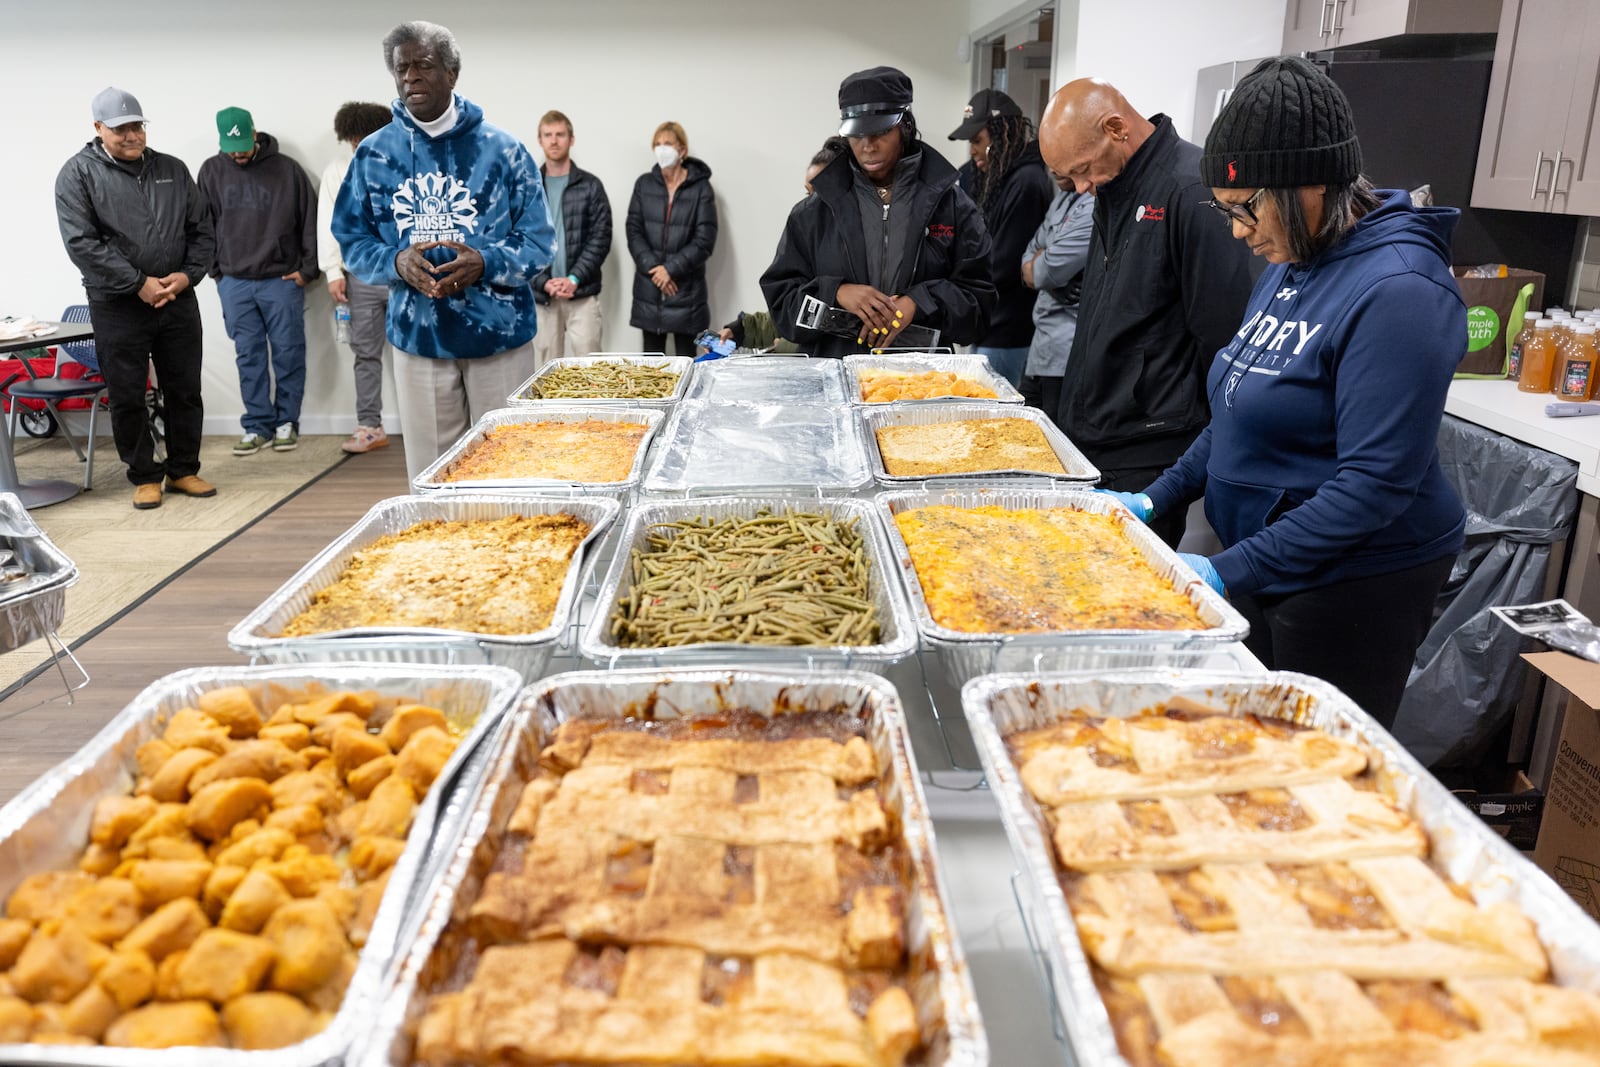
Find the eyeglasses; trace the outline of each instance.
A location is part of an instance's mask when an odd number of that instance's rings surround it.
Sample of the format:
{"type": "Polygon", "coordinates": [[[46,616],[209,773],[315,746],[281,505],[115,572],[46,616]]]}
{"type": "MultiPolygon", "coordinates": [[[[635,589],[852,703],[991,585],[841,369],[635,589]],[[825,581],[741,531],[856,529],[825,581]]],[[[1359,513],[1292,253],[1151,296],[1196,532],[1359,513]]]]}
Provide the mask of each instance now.
{"type": "Polygon", "coordinates": [[[1230,225],[1237,222],[1249,227],[1255,227],[1259,221],[1253,207],[1267,189],[1263,186],[1243,202],[1232,204],[1220,202],[1214,198],[1204,202],[1208,206],[1225,217],[1230,225]]]}

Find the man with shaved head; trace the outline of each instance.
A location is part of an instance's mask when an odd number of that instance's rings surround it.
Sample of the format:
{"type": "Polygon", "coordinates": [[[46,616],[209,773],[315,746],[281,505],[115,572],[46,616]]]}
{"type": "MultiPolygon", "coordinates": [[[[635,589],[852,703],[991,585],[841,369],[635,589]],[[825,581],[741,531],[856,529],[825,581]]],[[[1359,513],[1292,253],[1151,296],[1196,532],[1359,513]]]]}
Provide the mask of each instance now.
{"type": "MultiPolygon", "coordinates": [[[[1102,472],[1102,488],[1137,493],[1180,457],[1209,420],[1205,381],[1213,356],[1237,330],[1250,289],[1249,252],[1205,205],[1212,195],[1199,174],[1200,148],[1181,139],[1167,115],[1142,116],[1112,85],[1093,79],[1078,79],[1057,90],[1040,124],[1040,145],[1045,164],[1081,192],[1095,192],[1094,222],[1076,333],[1065,369],[1056,421],[1102,472]]],[[[1151,527],[1174,546],[1183,535],[1184,516],[1182,512],[1152,519],[1151,527]]]]}

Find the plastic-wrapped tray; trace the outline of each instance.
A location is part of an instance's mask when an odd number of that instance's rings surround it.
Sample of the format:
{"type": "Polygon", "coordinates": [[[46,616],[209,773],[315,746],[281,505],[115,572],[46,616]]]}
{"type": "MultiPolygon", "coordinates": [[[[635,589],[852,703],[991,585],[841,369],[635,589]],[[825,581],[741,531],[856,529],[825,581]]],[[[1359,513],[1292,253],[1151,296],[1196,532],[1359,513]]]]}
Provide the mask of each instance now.
{"type": "Polygon", "coordinates": [[[585,405],[667,407],[682,398],[689,384],[693,362],[692,357],[641,353],[595,353],[590,355],[564,357],[549,361],[507,398],[507,404],[513,407],[581,404],[585,405]],[[559,367],[592,365],[600,362],[628,363],[656,367],[664,367],[677,373],[679,377],[671,393],[663,398],[541,398],[533,394],[533,387],[540,379],[559,367]]]}
{"type": "Polygon", "coordinates": [[[538,676],[568,625],[582,589],[587,558],[619,514],[621,504],[609,497],[555,498],[550,497],[437,494],[430,496],[395,497],[379,502],[353,527],[315,557],[228,633],[230,647],[246,656],[274,662],[359,661],[399,663],[492,663],[513,667],[526,677],[538,676]],[[454,521],[568,513],[590,524],[591,529],[574,555],[550,622],[539,631],[515,635],[494,635],[433,628],[361,627],[304,637],[280,637],[285,626],[309,606],[316,593],[335,582],[354,553],[380,538],[429,519],[454,521]]]}
{"type": "Polygon", "coordinates": [[[579,642],[581,654],[595,663],[611,667],[726,664],[760,664],[833,669],[859,668],[881,672],[916,652],[917,633],[887,545],[866,501],[843,498],[811,498],[776,496],[733,496],[682,501],[659,501],[640,504],[631,511],[579,642]],[[660,648],[621,647],[610,633],[612,607],[631,590],[631,553],[644,547],[653,525],[696,518],[714,520],[755,517],[764,510],[779,512],[786,509],[819,513],[837,521],[856,520],[870,563],[869,594],[880,621],[880,642],[871,646],[768,646],[724,642],[660,648]]]}
{"type": "Polygon", "coordinates": [[[966,963],[940,879],[932,824],[915,764],[903,710],[894,687],[879,677],[857,673],[790,673],[711,670],[581,672],[556,675],[526,689],[504,744],[460,827],[452,860],[434,882],[430,904],[378,1015],[370,1043],[347,1061],[359,1067],[400,1067],[411,1063],[412,1039],[429,991],[424,985],[445,970],[433,956],[447,925],[475,900],[540,746],[558,723],[573,719],[610,719],[639,714],[642,708],[657,720],[715,714],[728,707],[763,708],[773,712],[833,710],[866,718],[868,741],[878,759],[881,800],[897,817],[912,872],[906,910],[908,958],[924,969],[919,979],[907,982],[923,1030],[925,1067],[983,1067],[988,1061],[987,1042],[966,963]]]}
{"type": "Polygon", "coordinates": [[[730,357],[696,364],[693,383],[685,399],[693,400],[769,404],[842,404],[845,399],[845,387],[839,360],[798,356],[759,355],[730,357]]]}
{"type": "Polygon", "coordinates": [[[1165,543],[1110,495],[1080,490],[1011,489],[1000,486],[989,488],[888,492],[876,496],[876,505],[905,582],[918,627],[924,640],[944,657],[956,682],[990,671],[1004,647],[1051,647],[1079,653],[1073,668],[1106,664],[1105,653],[1109,648],[1118,654],[1109,664],[1127,666],[1126,649],[1142,648],[1151,652],[1151,663],[1172,662],[1169,657],[1241,640],[1248,634],[1248,623],[1228,601],[1205,584],[1165,543]],[[1010,509],[1064,508],[1125,517],[1124,530],[1135,552],[1191,601],[1207,627],[1196,630],[1157,630],[1093,629],[1036,633],[966,632],[942,626],[934,620],[894,516],[900,512],[933,505],[963,507],[994,506],[1010,509]]]}
{"type": "Polygon", "coordinates": [[[65,614],[65,590],[78,581],[79,573],[75,565],[36,524],[15,494],[0,492],[0,548],[7,548],[14,553],[15,562],[27,570],[26,576],[0,586],[0,652],[10,651],[32,642],[59,628],[65,614]]]}
{"type": "MultiPolygon", "coordinates": [[[[646,494],[709,495],[743,491],[801,491],[815,493],[849,494],[872,482],[859,424],[847,405],[719,403],[688,399],[676,407],[662,435],[643,484],[646,494]]],[[[837,361],[815,360],[818,365],[837,361]]]]}
{"type": "Polygon", "coordinates": [[[82,1065],[86,1067],[313,1067],[338,1062],[346,1049],[367,1030],[399,957],[396,950],[403,930],[415,924],[416,886],[436,876],[448,854],[441,848],[458,833],[446,812],[445,791],[475,793],[486,762],[474,758],[485,741],[500,733],[517,698],[521,678],[507,668],[309,664],[296,666],[196,668],[171,674],[153,682],[76,754],[41,777],[0,810],[0,900],[6,899],[24,877],[46,870],[74,868],[87,839],[95,802],[104,795],[128,792],[137,776],[137,746],[162,734],[171,715],[211,689],[239,684],[256,690],[263,702],[273,695],[310,688],[373,690],[434,705],[468,732],[420,806],[340,1008],[323,1033],[296,1045],[268,1052],[189,1047],[155,1050],[92,1046],[0,1045],[0,1062],[19,1065],[82,1065]]]}
{"type": "Polygon", "coordinates": [[[911,405],[962,403],[996,403],[1018,405],[1023,404],[1023,397],[1011,383],[993,370],[986,358],[978,355],[888,354],[847,355],[843,361],[847,392],[850,403],[873,409],[911,405]],[[951,372],[985,385],[997,394],[994,400],[965,397],[939,397],[922,400],[904,400],[870,404],[862,400],[861,370],[886,370],[913,374],[935,371],[951,372]]]}
{"type": "Polygon", "coordinates": [[[1100,472],[1070,441],[1045,413],[1032,408],[1000,405],[993,402],[978,401],[956,404],[902,403],[864,405],[859,408],[864,429],[863,436],[874,478],[881,485],[896,487],[952,482],[970,484],[975,480],[1016,477],[1049,480],[1059,485],[1091,486],[1099,480],[1100,472]],[[980,472],[915,475],[888,474],[877,437],[877,431],[886,427],[936,424],[969,420],[1023,419],[1039,428],[1065,473],[1053,474],[1035,470],[993,470],[980,472]]]}
{"type": "Polygon", "coordinates": [[[967,682],[961,700],[1011,844],[1042,913],[1044,950],[1052,972],[1052,993],[1067,1024],[1068,1041],[1077,1067],[1126,1067],[1059,880],[1041,810],[1021,782],[1004,739],[1014,733],[1059,722],[1077,708],[1104,717],[1133,717],[1181,696],[1235,715],[1247,714],[1289,720],[1359,744],[1368,750],[1383,788],[1428,831],[1434,861],[1449,879],[1469,890],[1480,906],[1508,899],[1532,920],[1549,957],[1555,982],[1600,993],[1600,931],[1570,897],[1460,803],[1353,701],[1320,679],[1292,673],[1243,674],[1174,670],[1144,670],[1127,672],[987,675],[967,682]]]}
{"type": "Polygon", "coordinates": [[[640,407],[603,407],[586,404],[552,404],[538,406],[501,409],[487,413],[457,442],[413,481],[414,489],[420,493],[559,491],[619,493],[635,488],[639,482],[650,445],[665,416],[661,409],[640,407]],[[583,422],[590,420],[614,423],[641,423],[647,428],[639,443],[629,473],[621,480],[602,482],[581,482],[544,478],[510,478],[450,481],[444,479],[452,467],[486,438],[490,429],[515,424],[583,422]]]}

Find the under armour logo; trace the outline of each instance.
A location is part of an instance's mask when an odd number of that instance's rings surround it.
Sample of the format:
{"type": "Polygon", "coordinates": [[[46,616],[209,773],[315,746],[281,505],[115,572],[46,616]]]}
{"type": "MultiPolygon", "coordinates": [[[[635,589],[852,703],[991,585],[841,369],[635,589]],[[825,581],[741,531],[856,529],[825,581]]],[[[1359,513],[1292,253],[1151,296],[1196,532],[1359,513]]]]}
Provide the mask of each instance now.
{"type": "Polygon", "coordinates": [[[1274,299],[1287,301],[1293,298],[1298,292],[1298,288],[1286,287],[1276,293],[1274,299]]]}
{"type": "Polygon", "coordinates": [[[1229,161],[1227,165],[1227,175],[1230,182],[1237,180],[1237,160],[1229,161]]]}
{"type": "Polygon", "coordinates": [[[232,137],[239,137],[243,136],[238,126],[236,124],[227,132],[227,136],[232,137]]]}

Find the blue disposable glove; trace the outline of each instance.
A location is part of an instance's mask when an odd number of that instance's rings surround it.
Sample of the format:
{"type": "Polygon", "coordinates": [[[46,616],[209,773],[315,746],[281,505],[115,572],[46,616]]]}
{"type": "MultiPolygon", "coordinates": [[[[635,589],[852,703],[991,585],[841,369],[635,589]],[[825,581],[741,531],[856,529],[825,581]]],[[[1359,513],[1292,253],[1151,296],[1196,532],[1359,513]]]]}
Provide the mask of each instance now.
{"type": "Polygon", "coordinates": [[[1146,493],[1130,493],[1108,490],[1098,489],[1094,491],[1113,497],[1126,506],[1142,522],[1148,522],[1153,513],[1153,504],[1146,493]]]}
{"type": "Polygon", "coordinates": [[[1216,570],[1207,557],[1198,554],[1188,553],[1179,553],[1179,558],[1194,570],[1203,581],[1220,595],[1226,596],[1226,589],[1216,570]]]}

